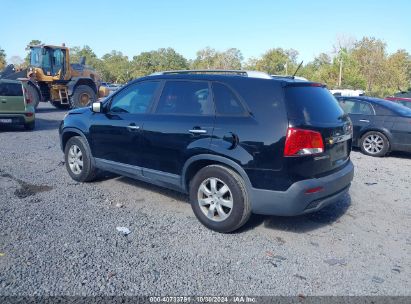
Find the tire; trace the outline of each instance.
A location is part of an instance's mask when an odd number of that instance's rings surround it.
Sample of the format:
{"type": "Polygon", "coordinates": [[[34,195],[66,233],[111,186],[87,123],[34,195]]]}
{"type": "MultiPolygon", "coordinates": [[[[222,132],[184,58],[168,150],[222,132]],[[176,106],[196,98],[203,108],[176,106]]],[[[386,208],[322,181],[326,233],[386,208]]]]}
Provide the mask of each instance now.
{"type": "Polygon", "coordinates": [[[92,162],[92,158],[90,150],[88,145],[86,141],[83,137],[79,136],[75,136],[70,138],[66,144],[64,151],[65,157],[65,162],[66,168],[68,172],[72,179],[79,182],[89,182],[95,179],[97,174],[97,170],[92,162]]]}
{"type": "Polygon", "coordinates": [[[80,85],[75,88],[75,89],[73,94],[70,100],[71,100],[71,108],[78,108],[85,107],[89,105],[96,100],[96,94],[92,88],[90,86],[86,85],[80,85]]]}
{"type": "Polygon", "coordinates": [[[60,101],[50,101],[51,104],[58,109],[67,110],[71,107],[70,106],[69,104],[61,104],[60,101]]]}
{"type": "Polygon", "coordinates": [[[40,96],[36,88],[32,85],[28,85],[27,88],[29,94],[32,100],[33,105],[36,110],[38,106],[40,101],[40,96]]]}
{"type": "Polygon", "coordinates": [[[27,130],[32,131],[30,130],[34,130],[35,126],[35,121],[32,122],[24,124],[24,128],[27,130]]]}
{"type": "Polygon", "coordinates": [[[212,230],[219,232],[226,233],[231,232],[239,228],[245,224],[251,215],[251,208],[244,181],[236,172],[226,167],[219,165],[211,165],[201,169],[190,182],[189,190],[191,206],[196,217],[203,225],[212,230]],[[222,196],[218,192],[227,187],[225,192],[222,196]],[[216,183],[213,187],[213,179],[216,183]],[[204,200],[201,205],[200,200],[204,200]],[[231,204],[232,208],[229,207],[231,204]]]}
{"type": "Polygon", "coordinates": [[[385,156],[388,152],[390,147],[390,144],[388,139],[383,133],[376,131],[371,131],[366,133],[361,137],[360,142],[360,147],[362,152],[367,155],[377,157],[381,157],[385,156]]]}

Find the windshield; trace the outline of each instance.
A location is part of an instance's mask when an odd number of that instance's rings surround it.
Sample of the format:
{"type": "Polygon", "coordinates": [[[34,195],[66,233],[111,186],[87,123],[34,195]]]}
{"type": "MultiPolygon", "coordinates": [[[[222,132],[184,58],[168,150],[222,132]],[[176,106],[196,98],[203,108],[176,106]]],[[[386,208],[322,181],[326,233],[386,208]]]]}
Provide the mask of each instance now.
{"type": "Polygon", "coordinates": [[[31,49],[30,62],[30,66],[42,68],[43,72],[47,75],[56,75],[62,71],[64,75],[64,61],[65,55],[64,51],[58,48],[55,49],[44,47],[45,48],[35,47],[31,49]]]}
{"type": "Polygon", "coordinates": [[[40,67],[42,66],[42,49],[40,48],[33,48],[31,49],[30,60],[30,64],[31,66],[40,67]]]}

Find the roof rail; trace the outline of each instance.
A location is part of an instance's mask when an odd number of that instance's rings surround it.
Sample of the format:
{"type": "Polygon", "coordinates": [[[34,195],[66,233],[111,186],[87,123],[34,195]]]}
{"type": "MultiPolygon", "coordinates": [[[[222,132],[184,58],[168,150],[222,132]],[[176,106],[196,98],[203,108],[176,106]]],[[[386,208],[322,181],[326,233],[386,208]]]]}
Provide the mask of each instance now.
{"type": "Polygon", "coordinates": [[[266,73],[258,71],[238,70],[209,70],[203,69],[205,70],[185,70],[165,71],[152,73],[150,76],[162,75],[177,74],[233,74],[248,77],[257,78],[272,79],[272,77],[266,73]]]}

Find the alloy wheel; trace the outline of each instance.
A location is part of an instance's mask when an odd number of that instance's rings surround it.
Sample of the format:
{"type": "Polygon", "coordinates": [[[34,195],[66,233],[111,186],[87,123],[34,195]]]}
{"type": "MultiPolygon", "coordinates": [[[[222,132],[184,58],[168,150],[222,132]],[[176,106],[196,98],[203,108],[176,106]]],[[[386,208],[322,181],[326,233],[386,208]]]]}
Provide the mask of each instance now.
{"type": "Polygon", "coordinates": [[[197,195],[198,203],[202,212],[206,215],[208,219],[217,222],[223,221],[228,218],[232,211],[233,205],[233,197],[230,188],[224,182],[217,178],[212,177],[205,180],[200,184],[197,195]]]}
{"type": "Polygon", "coordinates": [[[366,151],[371,154],[377,154],[383,150],[384,146],[384,141],[382,137],[376,134],[370,134],[365,138],[363,142],[363,146],[366,151]]]}
{"type": "Polygon", "coordinates": [[[70,169],[74,174],[81,174],[81,173],[83,169],[83,156],[80,148],[76,145],[72,145],[69,150],[68,157],[68,161],[70,169]]]}

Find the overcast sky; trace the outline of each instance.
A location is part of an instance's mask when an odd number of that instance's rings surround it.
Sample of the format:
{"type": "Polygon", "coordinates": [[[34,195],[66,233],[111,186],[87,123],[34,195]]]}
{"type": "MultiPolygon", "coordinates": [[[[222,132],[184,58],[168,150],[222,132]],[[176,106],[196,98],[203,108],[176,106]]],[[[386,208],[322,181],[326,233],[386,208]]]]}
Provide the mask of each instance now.
{"type": "Polygon", "coordinates": [[[66,1],[2,0],[2,13],[0,19],[0,47],[5,50],[8,58],[15,55],[25,57],[25,45],[34,38],[49,44],[60,44],[64,41],[68,47],[89,45],[99,57],[114,49],[122,52],[131,58],[143,51],[148,51],[164,47],[171,47],[189,59],[194,58],[197,50],[208,46],[221,50],[233,47],[240,49],[245,59],[259,56],[267,50],[274,47],[293,48],[299,51],[299,59],[308,62],[321,52],[330,52],[338,34],[360,39],[364,36],[373,36],[386,42],[390,53],[402,48],[411,53],[411,1],[401,0],[382,1],[373,0],[316,1],[234,0],[176,0],[128,1],[124,0],[110,1],[96,1],[76,0],[66,1]]]}

